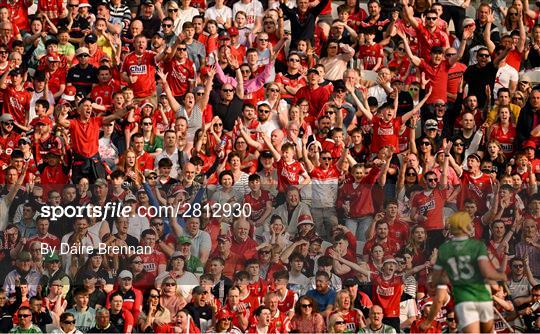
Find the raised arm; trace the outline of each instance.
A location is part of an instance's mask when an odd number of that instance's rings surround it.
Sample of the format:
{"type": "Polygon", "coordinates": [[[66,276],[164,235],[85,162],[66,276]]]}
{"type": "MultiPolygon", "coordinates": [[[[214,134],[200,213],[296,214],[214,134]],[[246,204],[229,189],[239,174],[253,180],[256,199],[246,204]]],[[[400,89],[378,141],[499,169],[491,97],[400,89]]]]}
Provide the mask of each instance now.
{"type": "Polygon", "coordinates": [[[409,41],[408,43],[408,38],[402,31],[398,30],[397,33],[399,37],[403,40],[406,53],[409,58],[414,65],[418,67],[419,66],[421,62],[421,58],[418,57],[413,54],[410,48],[409,41]]]}
{"type": "Polygon", "coordinates": [[[201,112],[204,112],[208,104],[209,99],[213,84],[214,78],[216,72],[216,68],[220,66],[215,64],[214,64],[210,70],[208,72],[208,77],[206,80],[205,88],[203,97],[201,99],[198,103],[201,112]]]}
{"type": "Polygon", "coordinates": [[[166,94],[167,98],[172,110],[176,113],[180,108],[181,106],[175,98],[169,85],[167,81],[167,78],[168,74],[164,72],[160,69],[156,71],[157,75],[161,78],[162,87],[166,94]]]}
{"type": "Polygon", "coordinates": [[[413,109],[402,116],[402,119],[404,123],[408,120],[416,113],[420,111],[420,110],[428,99],[432,92],[432,88],[431,86],[428,90],[428,91],[424,97],[413,109]]]}

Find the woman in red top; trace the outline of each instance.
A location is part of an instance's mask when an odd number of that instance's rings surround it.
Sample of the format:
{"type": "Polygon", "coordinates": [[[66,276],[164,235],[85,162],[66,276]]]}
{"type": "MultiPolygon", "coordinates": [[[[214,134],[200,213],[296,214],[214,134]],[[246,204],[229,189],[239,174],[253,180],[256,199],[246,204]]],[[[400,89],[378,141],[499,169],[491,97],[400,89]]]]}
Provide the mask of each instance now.
{"type": "Polygon", "coordinates": [[[397,78],[399,78],[406,82],[407,79],[410,73],[411,67],[411,63],[407,56],[405,52],[404,44],[403,42],[399,42],[394,50],[394,52],[391,57],[387,65],[387,67],[397,75],[397,78]]]}
{"type": "Polygon", "coordinates": [[[489,128],[489,132],[488,137],[490,140],[495,140],[500,143],[502,149],[506,157],[506,158],[510,158],[514,152],[514,148],[513,143],[516,136],[516,129],[515,125],[511,120],[511,113],[510,109],[506,106],[500,106],[498,116],[498,121],[489,128]]]}
{"type": "Polygon", "coordinates": [[[138,170],[137,165],[137,155],[132,148],[128,148],[122,155],[119,160],[118,168],[124,172],[126,176],[126,181],[131,182],[138,187],[142,183],[143,179],[142,173],[138,170]]]}
{"type": "Polygon", "coordinates": [[[345,321],[346,329],[347,331],[355,333],[361,328],[365,327],[365,320],[363,315],[360,310],[354,308],[349,291],[344,289],[338,292],[335,299],[334,310],[331,314],[331,318],[335,313],[339,316],[345,321]]]}
{"type": "Polygon", "coordinates": [[[207,132],[203,129],[199,129],[195,131],[194,141],[194,145],[192,149],[192,155],[201,158],[204,162],[203,167],[201,172],[206,173],[214,163],[217,156],[216,152],[215,152],[213,147],[210,145],[207,132]]]}
{"type": "Polygon", "coordinates": [[[257,157],[253,154],[249,152],[249,147],[246,141],[243,137],[238,137],[234,144],[234,149],[238,154],[240,158],[241,162],[241,170],[246,173],[250,174],[254,174],[257,170],[258,162],[257,157]]]}
{"type": "Polygon", "coordinates": [[[425,263],[429,259],[429,255],[426,250],[426,244],[427,236],[426,231],[424,227],[419,225],[415,225],[410,232],[409,239],[405,248],[407,252],[413,255],[413,266],[417,266],[425,263]]]}

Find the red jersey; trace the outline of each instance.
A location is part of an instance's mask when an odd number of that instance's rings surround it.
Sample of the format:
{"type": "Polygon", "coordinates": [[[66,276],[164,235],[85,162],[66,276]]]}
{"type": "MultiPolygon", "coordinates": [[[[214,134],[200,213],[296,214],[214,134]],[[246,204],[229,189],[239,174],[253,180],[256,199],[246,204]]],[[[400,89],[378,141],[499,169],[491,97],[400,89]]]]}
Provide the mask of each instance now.
{"type": "Polygon", "coordinates": [[[194,63],[188,58],[181,63],[178,59],[175,58],[171,60],[163,62],[163,69],[165,73],[168,73],[167,81],[169,85],[174,96],[182,96],[186,94],[189,90],[190,86],[190,80],[194,80],[196,71],[194,63]]]}
{"type": "Polygon", "coordinates": [[[367,45],[365,44],[360,46],[359,51],[359,59],[362,60],[364,70],[372,70],[376,65],[379,60],[384,58],[383,51],[382,53],[383,48],[380,44],[376,43],[372,45],[367,45]]]}
{"type": "Polygon", "coordinates": [[[286,314],[278,310],[277,310],[275,315],[273,316],[272,316],[269,327],[269,332],[272,333],[276,331],[279,333],[288,333],[290,330],[290,321],[286,314]]]}
{"type": "Polygon", "coordinates": [[[447,191],[436,188],[432,191],[428,193],[425,191],[418,192],[413,198],[410,206],[416,208],[418,213],[428,218],[421,224],[427,231],[444,229],[444,223],[443,210],[447,195],[447,191]]]}
{"type": "Polygon", "coordinates": [[[260,299],[261,299],[265,296],[268,291],[268,284],[263,278],[259,277],[260,278],[256,281],[248,284],[248,288],[249,288],[251,294],[258,297],[260,299]]]}
{"type": "MultiPolygon", "coordinates": [[[[309,105],[309,115],[314,119],[319,113],[326,102],[328,102],[330,95],[328,88],[324,86],[320,86],[314,90],[308,86],[305,86],[300,88],[295,96],[294,103],[296,104],[302,98],[308,99],[309,105]]],[[[309,123],[313,123],[312,121],[309,123]]]]}
{"type": "Polygon", "coordinates": [[[83,122],[79,119],[73,119],[69,120],[70,124],[69,128],[71,137],[72,148],[73,152],[82,156],[89,158],[95,156],[98,152],[99,147],[98,142],[100,130],[103,122],[103,117],[98,116],[96,117],[91,117],[87,122],[83,122]]]}
{"type": "Polygon", "coordinates": [[[137,158],[137,167],[139,171],[143,172],[146,170],[153,170],[154,168],[154,156],[147,152],[143,152],[143,154],[138,157],[137,158]]]}
{"type": "Polygon", "coordinates": [[[281,298],[278,293],[278,308],[280,312],[286,313],[294,308],[294,306],[298,298],[295,292],[291,290],[287,289],[287,292],[284,298],[281,298]]]}
{"type": "MultiPolygon", "coordinates": [[[[468,68],[464,63],[457,62],[449,68],[448,75],[447,92],[453,94],[457,94],[461,84],[465,70],[468,68]]],[[[449,101],[454,102],[456,98],[449,98],[449,101]]]]}
{"type": "Polygon", "coordinates": [[[31,93],[24,89],[24,88],[20,91],[16,90],[13,86],[9,86],[2,92],[4,93],[3,97],[4,101],[3,106],[3,113],[8,113],[12,115],[16,123],[23,125],[27,124],[26,116],[26,112],[30,107],[31,93]]]}
{"type": "Polygon", "coordinates": [[[12,131],[7,137],[0,136],[0,159],[3,164],[7,164],[9,163],[11,158],[10,157],[14,149],[18,147],[18,140],[20,139],[20,135],[12,131]]]}
{"type": "Polygon", "coordinates": [[[426,330],[425,331],[420,329],[419,327],[422,322],[426,320],[425,318],[421,318],[419,319],[414,321],[411,326],[409,334],[410,333],[418,334],[429,333],[442,333],[443,327],[442,329],[442,324],[438,321],[434,320],[431,322],[430,327],[426,330]]]}
{"type": "Polygon", "coordinates": [[[420,57],[424,59],[430,59],[430,52],[431,48],[435,46],[441,46],[444,50],[447,46],[448,37],[446,33],[438,28],[431,32],[421,23],[419,23],[417,28],[416,28],[419,47],[420,57]]]}
{"type": "Polygon", "coordinates": [[[357,333],[361,327],[361,322],[364,318],[361,312],[357,309],[352,308],[354,309],[350,309],[345,315],[343,312],[333,311],[330,316],[334,314],[339,313],[341,317],[342,317],[346,324],[346,331],[352,333],[357,333]]]}
{"type": "Polygon", "coordinates": [[[273,164],[277,170],[278,178],[278,192],[284,192],[290,185],[299,185],[300,176],[306,173],[302,164],[295,160],[289,163],[285,162],[283,158],[273,164]]]}
{"type": "Polygon", "coordinates": [[[380,173],[380,169],[375,167],[370,170],[368,174],[361,179],[359,183],[355,181],[346,183],[342,185],[338,192],[336,207],[342,209],[344,205],[348,202],[350,207],[349,218],[360,218],[374,213],[373,199],[372,196],[372,189],[380,173]]]}
{"type": "Polygon", "coordinates": [[[54,94],[56,94],[60,89],[61,85],[65,85],[66,83],[66,71],[59,68],[56,71],[52,72],[47,71],[48,83],[48,87],[50,92],[54,94]]]}
{"type": "Polygon", "coordinates": [[[69,182],[69,174],[64,173],[64,167],[61,163],[53,167],[51,166],[46,166],[43,171],[40,175],[41,183],[44,187],[45,193],[53,189],[58,191],[62,191],[63,186],[69,182]]]}
{"type": "Polygon", "coordinates": [[[256,221],[260,219],[266,209],[267,202],[271,202],[272,200],[271,196],[269,192],[261,189],[261,193],[259,197],[255,198],[251,192],[244,196],[244,204],[249,204],[251,208],[251,213],[250,220],[256,221]]]}
{"type": "Polygon", "coordinates": [[[408,238],[409,232],[409,225],[406,223],[396,218],[394,221],[389,223],[389,237],[399,241],[400,245],[401,246],[405,246],[406,243],[408,238]]]}
{"type": "Polygon", "coordinates": [[[393,119],[386,123],[381,117],[377,116],[373,116],[372,120],[373,128],[373,137],[371,145],[371,152],[376,153],[380,151],[383,147],[388,146],[392,146],[395,148],[395,152],[399,154],[399,131],[402,125],[402,118],[403,117],[399,116],[393,119]]]}
{"type": "Polygon", "coordinates": [[[14,1],[2,0],[0,2],[0,6],[7,8],[10,14],[9,16],[11,23],[19,28],[19,30],[29,30],[30,26],[29,25],[30,22],[28,16],[28,8],[33,4],[33,0],[18,0],[14,1]]]}
{"type": "Polygon", "coordinates": [[[129,86],[133,91],[136,98],[144,98],[152,95],[156,93],[156,84],[155,77],[157,65],[155,61],[155,53],[152,51],[145,51],[141,56],[133,52],[127,55],[122,65],[122,72],[126,72],[128,76],[137,76],[137,81],[129,86]]]}
{"type": "Polygon", "coordinates": [[[374,305],[380,305],[384,311],[384,317],[399,317],[400,313],[400,301],[403,290],[404,283],[401,276],[394,275],[389,280],[385,280],[381,275],[372,273],[371,275],[372,287],[372,297],[374,305]]]}
{"type": "MultiPolygon", "coordinates": [[[[229,313],[233,314],[232,325],[240,329],[242,329],[239,322],[237,314],[240,312],[236,310],[236,306],[235,309],[234,311],[229,304],[228,302],[222,309],[226,309],[229,313]]],[[[253,309],[254,310],[247,308],[243,311],[243,314],[251,323],[252,315],[255,310],[253,309]]],[[[218,311],[221,312],[221,311],[222,310],[218,311]]]]}
{"type": "Polygon", "coordinates": [[[145,271],[153,275],[154,279],[157,277],[158,273],[158,269],[159,265],[165,265],[167,264],[167,260],[164,254],[161,252],[157,250],[153,250],[153,252],[149,254],[142,254],[140,255],[145,271]]]}
{"type": "Polygon", "coordinates": [[[260,305],[259,297],[258,295],[251,293],[251,290],[248,289],[250,292],[246,297],[242,299],[240,299],[240,303],[243,303],[246,308],[252,310],[253,313],[260,305]]]}
{"type": "Polygon", "coordinates": [[[37,234],[31,237],[29,237],[25,246],[25,249],[29,250],[30,246],[35,242],[43,243],[48,245],[54,249],[60,249],[60,239],[57,237],[49,233],[48,232],[45,236],[41,237],[37,234]]]}
{"type": "Polygon", "coordinates": [[[514,148],[513,144],[516,136],[516,128],[511,122],[506,132],[501,126],[496,124],[494,125],[490,134],[490,139],[494,139],[498,141],[501,145],[502,150],[506,158],[510,158],[514,152],[514,148]]]}
{"type": "Polygon", "coordinates": [[[103,84],[99,84],[93,87],[90,96],[94,101],[94,102],[107,108],[112,104],[112,97],[114,93],[120,90],[120,84],[112,78],[109,82],[103,84]]]}
{"type": "Polygon", "coordinates": [[[448,74],[450,65],[447,60],[442,61],[439,65],[435,66],[422,59],[419,67],[420,71],[426,73],[426,78],[431,80],[428,85],[432,86],[432,92],[425,104],[430,104],[435,103],[436,100],[440,99],[447,103],[447,101],[448,74]]]}
{"type": "Polygon", "coordinates": [[[370,252],[372,248],[376,245],[378,245],[382,247],[384,252],[384,255],[394,255],[399,251],[400,247],[399,241],[396,240],[390,237],[387,238],[385,242],[380,241],[375,238],[377,237],[373,237],[373,238],[367,241],[364,246],[363,253],[365,255],[369,255],[370,252]]]}
{"type": "MultiPolygon", "coordinates": [[[[277,74],[276,75],[274,82],[279,83],[285,87],[289,87],[296,88],[304,86],[306,86],[307,82],[304,76],[299,73],[294,74],[290,74],[287,72],[281,73],[281,72],[277,74]]],[[[288,93],[280,95],[283,98],[293,98],[293,95],[292,95],[288,93]]]]}
{"type": "Polygon", "coordinates": [[[492,179],[489,175],[482,173],[477,177],[472,176],[471,172],[464,171],[461,177],[461,189],[458,196],[458,208],[463,210],[464,204],[464,200],[468,198],[472,199],[477,205],[477,214],[482,215],[487,212],[488,208],[487,209],[488,195],[493,193],[492,179]]]}

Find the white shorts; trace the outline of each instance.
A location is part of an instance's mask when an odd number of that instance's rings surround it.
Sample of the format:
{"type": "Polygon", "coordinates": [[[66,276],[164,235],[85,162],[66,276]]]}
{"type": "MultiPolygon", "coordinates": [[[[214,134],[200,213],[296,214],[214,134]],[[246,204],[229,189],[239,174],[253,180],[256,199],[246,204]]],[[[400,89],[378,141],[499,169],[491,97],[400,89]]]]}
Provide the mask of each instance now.
{"type": "Polygon", "coordinates": [[[486,302],[474,302],[471,301],[467,302],[461,302],[455,306],[455,312],[457,317],[458,323],[458,329],[461,330],[465,327],[475,322],[486,323],[494,319],[493,304],[494,303],[490,301],[486,302]]]}

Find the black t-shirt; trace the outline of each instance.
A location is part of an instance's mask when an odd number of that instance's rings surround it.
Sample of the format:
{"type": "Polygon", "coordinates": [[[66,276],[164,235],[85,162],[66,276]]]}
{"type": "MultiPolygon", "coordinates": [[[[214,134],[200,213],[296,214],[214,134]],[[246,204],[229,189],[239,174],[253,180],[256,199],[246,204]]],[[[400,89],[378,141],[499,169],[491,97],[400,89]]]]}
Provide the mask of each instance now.
{"type": "Polygon", "coordinates": [[[481,68],[477,65],[472,65],[467,68],[464,74],[464,79],[468,86],[469,95],[475,95],[478,101],[478,105],[481,106],[485,105],[486,99],[485,89],[486,85],[490,85],[492,92],[495,81],[498,68],[492,63],[494,62],[489,62],[486,66],[481,68]]]}
{"type": "Polygon", "coordinates": [[[76,88],[78,92],[82,92],[85,96],[89,94],[92,89],[92,85],[97,82],[97,69],[93,65],[89,65],[83,69],[80,65],[76,65],[69,69],[65,82],[73,84],[76,88]]]}
{"type": "Polygon", "coordinates": [[[189,312],[193,319],[193,320],[198,328],[201,328],[201,319],[209,321],[212,319],[212,308],[208,305],[202,306],[204,307],[197,306],[192,302],[185,306],[185,309],[189,312]]]}
{"type": "Polygon", "coordinates": [[[154,34],[158,32],[161,28],[161,21],[157,15],[153,15],[152,17],[148,18],[144,18],[143,16],[139,16],[137,19],[143,22],[143,33],[148,39],[152,38],[154,34]]]}
{"type": "Polygon", "coordinates": [[[228,105],[221,103],[221,100],[218,94],[212,94],[211,103],[214,109],[214,115],[216,115],[223,121],[224,130],[230,131],[234,128],[235,122],[240,116],[242,112],[242,108],[243,104],[242,100],[240,100],[236,94],[233,99],[228,105]]]}
{"type": "Polygon", "coordinates": [[[121,311],[117,314],[113,314],[111,310],[110,313],[110,322],[113,328],[114,327],[118,333],[123,333],[125,324],[125,320],[122,315],[123,312],[121,311]]]}

